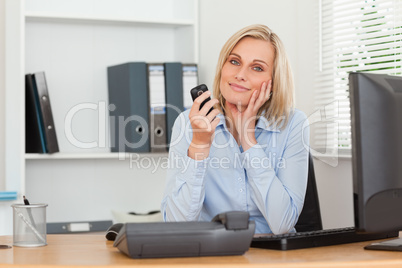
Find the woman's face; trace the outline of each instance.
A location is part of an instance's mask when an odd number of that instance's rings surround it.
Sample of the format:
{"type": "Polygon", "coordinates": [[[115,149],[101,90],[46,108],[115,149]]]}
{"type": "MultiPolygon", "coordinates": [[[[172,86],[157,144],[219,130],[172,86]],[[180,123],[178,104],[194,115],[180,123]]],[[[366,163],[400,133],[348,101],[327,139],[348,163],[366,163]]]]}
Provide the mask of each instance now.
{"type": "Polygon", "coordinates": [[[240,111],[244,110],[247,106],[252,94],[256,90],[260,90],[263,83],[268,82],[272,79],[273,66],[274,60],[274,49],[272,45],[269,41],[261,40],[250,37],[245,37],[238,42],[230,54],[227,60],[222,67],[220,86],[221,94],[227,101],[236,105],[240,111]]]}

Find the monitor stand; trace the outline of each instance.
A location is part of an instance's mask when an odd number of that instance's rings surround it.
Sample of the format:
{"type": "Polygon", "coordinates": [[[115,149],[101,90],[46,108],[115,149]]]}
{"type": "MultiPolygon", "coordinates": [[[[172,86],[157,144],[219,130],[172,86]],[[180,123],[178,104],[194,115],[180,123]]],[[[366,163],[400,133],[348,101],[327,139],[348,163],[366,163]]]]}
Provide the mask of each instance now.
{"type": "Polygon", "coordinates": [[[398,238],[381,242],[376,242],[364,247],[366,249],[373,250],[377,250],[396,251],[402,251],[402,237],[398,238]]]}

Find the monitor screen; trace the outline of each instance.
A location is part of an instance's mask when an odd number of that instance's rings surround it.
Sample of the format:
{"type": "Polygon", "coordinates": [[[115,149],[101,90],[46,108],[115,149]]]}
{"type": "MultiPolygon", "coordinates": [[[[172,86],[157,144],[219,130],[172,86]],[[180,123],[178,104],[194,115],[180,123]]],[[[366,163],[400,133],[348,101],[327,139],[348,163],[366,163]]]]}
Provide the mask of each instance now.
{"type": "Polygon", "coordinates": [[[355,208],[355,226],[358,231],[372,232],[394,230],[402,230],[402,77],[380,74],[358,73],[350,73],[349,80],[352,128],[352,149],[354,204],[355,208]]]}

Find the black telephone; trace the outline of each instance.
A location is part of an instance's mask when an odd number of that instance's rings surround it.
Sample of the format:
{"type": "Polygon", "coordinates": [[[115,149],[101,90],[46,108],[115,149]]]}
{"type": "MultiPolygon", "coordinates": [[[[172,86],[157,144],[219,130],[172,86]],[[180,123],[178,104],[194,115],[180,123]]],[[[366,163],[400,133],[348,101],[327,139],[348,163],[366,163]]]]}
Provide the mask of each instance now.
{"type": "MultiPolygon", "coordinates": [[[[195,87],[190,90],[190,93],[192,97],[193,101],[202,94],[207,91],[208,91],[208,87],[204,84],[202,84],[195,87]]],[[[206,102],[210,101],[212,99],[209,97],[201,103],[200,106],[199,110],[201,110],[203,106],[204,106],[206,102]]],[[[213,109],[212,107],[207,113],[207,116],[213,109]]]]}
{"type": "Polygon", "coordinates": [[[113,246],[118,248],[122,252],[132,258],[180,257],[191,256],[242,255],[249,249],[255,230],[255,222],[249,220],[249,213],[242,211],[230,211],[216,216],[209,222],[161,222],[139,223],[127,223],[123,225],[116,238],[113,246]]]}

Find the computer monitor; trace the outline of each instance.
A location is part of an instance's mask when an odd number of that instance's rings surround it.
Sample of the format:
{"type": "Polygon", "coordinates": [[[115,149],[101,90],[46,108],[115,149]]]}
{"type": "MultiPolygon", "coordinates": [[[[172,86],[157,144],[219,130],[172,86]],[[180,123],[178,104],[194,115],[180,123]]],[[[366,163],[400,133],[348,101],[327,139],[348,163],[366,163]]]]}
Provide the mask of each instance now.
{"type": "Polygon", "coordinates": [[[350,73],[349,81],[352,128],[352,151],[355,224],[357,231],[376,232],[402,230],[402,77],[381,74],[361,73],[350,73]]]}

